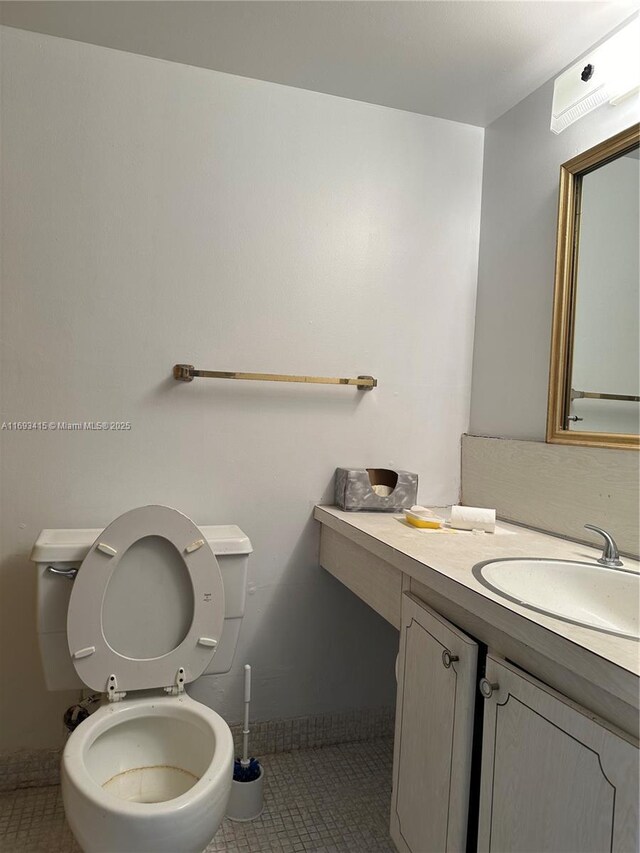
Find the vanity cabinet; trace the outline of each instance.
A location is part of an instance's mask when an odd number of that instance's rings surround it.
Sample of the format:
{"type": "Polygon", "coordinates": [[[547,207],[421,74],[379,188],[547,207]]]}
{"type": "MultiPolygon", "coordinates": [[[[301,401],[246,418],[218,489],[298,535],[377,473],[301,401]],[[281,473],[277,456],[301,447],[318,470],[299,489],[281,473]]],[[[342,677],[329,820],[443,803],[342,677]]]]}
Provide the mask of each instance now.
{"type": "Polygon", "coordinates": [[[487,654],[483,677],[478,668],[478,644],[410,593],[403,594],[399,663],[391,818],[391,836],[400,853],[463,853],[475,832],[475,817],[468,826],[473,748],[474,709],[478,701],[483,705],[482,744],[476,756],[481,768],[477,853],[631,853],[638,850],[638,750],[633,739],[598,719],[584,709],[505,660],[487,654]]]}
{"type": "MultiPolygon", "coordinates": [[[[628,639],[614,639],[561,623],[548,627],[504,602],[495,602],[476,589],[470,566],[487,556],[484,542],[441,536],[409,539],[398,521],[374,518],[356,519],[332,509],[317,508],[318,518],[324,522],[320,546],[320,564],[400,631],[391,820],[391,835],[400,853],[461,853],[478,849],[479,853],[636,853],[640,848],[638,836],[638,701],[637,645],[628,639]]],[[[490,542],[491,551],[512,549],[515,540],[520,551],[545,553],[546,547],[570,560],[584,555],[572,544],[554,540],[550,545],[543,534],[525,530],[490,542]]]]}
{"type": "Polygon", "coordinates": [[[441,853],[464,850],[466,843],[477,669],[478,645],[409,592],[402,595],[402,610],[394,754],[394,771],[391,816],[391,836],[401,853],[441,853]]]}
{"type": "Polygon", "coordinates": [[[506,662],[489,655],[481,688],[486,695],[484,713],[478,850],[517,853],[528,851],[595,853],[625,853],[638,850],[638,750],[631,741],[555,691],[506,662]]]}

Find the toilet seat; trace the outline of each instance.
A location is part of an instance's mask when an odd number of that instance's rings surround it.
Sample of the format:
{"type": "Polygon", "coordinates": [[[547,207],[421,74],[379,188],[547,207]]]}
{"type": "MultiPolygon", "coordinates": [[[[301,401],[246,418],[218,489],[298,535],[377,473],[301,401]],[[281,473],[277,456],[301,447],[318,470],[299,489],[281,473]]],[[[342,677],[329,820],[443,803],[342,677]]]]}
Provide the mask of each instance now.
{"type": "MultiPolygon", "coordinates": [[[[185,684],[198,678],[210,663],[222,632],[225,611],[223,582],[217,560],[201,532],[188,517],[174,509],[163,506],[145,506],[126,512],[111,523],[100,535],[83,561],[73,586],[67,617],[67,635],[72,662],[80,678],[91,689],[108,693],[110,700],[120,699],[129,691],[161,687],[176,694],[182,692],[185,684]],[[147,537],[164,540],[171,544],[169,561],[188,573],[194,601],[188,613],[182,600],[175,603],[189,627],[183,639],[168,652],[162,651],[156,656],[135,657],[114,649],[105,636],[104,611],[110,584],[121,562],[131,547],[147,537]]],[[[145,624],[135,622],[122,627],[144,636],[145,624]]],[[[141,609],[146,601],[140,600],[141,609]]]]}

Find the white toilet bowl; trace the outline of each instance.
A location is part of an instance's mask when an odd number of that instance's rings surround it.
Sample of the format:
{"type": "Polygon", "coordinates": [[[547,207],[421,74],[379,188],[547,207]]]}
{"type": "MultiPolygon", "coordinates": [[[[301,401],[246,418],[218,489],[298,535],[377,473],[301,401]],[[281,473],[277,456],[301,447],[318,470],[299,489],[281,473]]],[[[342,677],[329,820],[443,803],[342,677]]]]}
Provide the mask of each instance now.
{"type": "Polygon", "coordinates": [[[87,853],[200,853],[210,842],[225,813],[233,776],[233,739],[228,725],[218,714],[184,694],[177,696],[157,696],[128,699],[104,706],[78,727],[69,738],[62,758],[62,792],[66,815],[76,839],[87,853]]]}

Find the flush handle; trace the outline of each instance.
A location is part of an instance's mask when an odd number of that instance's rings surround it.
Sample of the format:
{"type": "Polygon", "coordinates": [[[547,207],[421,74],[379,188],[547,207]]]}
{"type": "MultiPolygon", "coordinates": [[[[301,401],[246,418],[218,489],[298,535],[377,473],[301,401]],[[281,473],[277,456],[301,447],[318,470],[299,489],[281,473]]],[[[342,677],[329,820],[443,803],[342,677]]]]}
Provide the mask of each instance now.
{"type": "Polygon", "coordinates": [[[68,568],[64,569],[56,568],[50,565],[45,569],[52,574],[58,575],[66,578],[69,580],[74,581],[76,577],[78,572],[78,568],[68,568]]]}

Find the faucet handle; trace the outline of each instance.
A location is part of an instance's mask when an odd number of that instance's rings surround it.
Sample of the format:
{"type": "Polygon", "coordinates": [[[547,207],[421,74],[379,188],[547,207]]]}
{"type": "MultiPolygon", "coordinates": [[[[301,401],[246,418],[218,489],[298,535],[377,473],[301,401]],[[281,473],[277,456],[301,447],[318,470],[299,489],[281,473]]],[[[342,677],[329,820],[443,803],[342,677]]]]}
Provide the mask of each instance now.
{"type": "Polygon", "coordinates": [[[596,561],[600,564],[609,567],[621,567],[625,564],[619,559],[619,552],[615,541],[611,535],[605,530],[592,524],[585,524],[584,527],[601,535],[605,541],[602,556],[596,561]]]}

